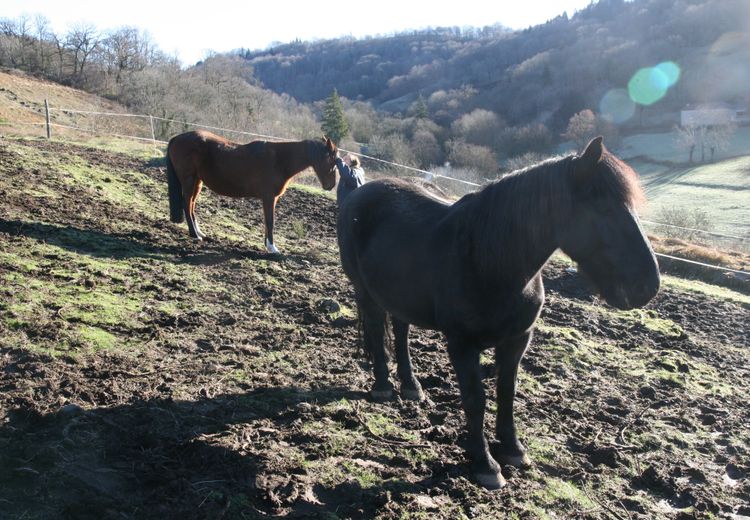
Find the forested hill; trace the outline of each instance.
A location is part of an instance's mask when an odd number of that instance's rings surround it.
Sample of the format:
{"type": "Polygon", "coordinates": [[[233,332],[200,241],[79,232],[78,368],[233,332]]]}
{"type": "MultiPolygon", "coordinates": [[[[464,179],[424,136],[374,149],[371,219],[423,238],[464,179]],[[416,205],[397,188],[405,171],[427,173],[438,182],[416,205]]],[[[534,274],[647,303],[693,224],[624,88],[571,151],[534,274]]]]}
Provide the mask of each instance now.
{"type": "MultiPolygon", "coordinates": [[[[370,101],[379,108],[405,112],[420,95],[432,102],[461,89],[470,90],[470,109],[479,107],[494,111],[513,124],[535,120],[563,129],[571,115],[584,108],[596,108],[607,90],[625,87],[636,70],[666,61],[676,62],[682,73],[680,81],[659,104],[659,110],[674,110],[691,103],[746,101],[750,82],[750,46],[747,41],[750,3],[745,0],[601,0],[568,18],[566,13],[542,25],[513,33],[497,26],[478,29],[445,28],[404,33],[389,37],[351,38],[280,45],[265,51],[242,51],[242,56],[253,66],[255,76],[267,88],[288,94],[303,102],[323,99],[335,88],[348,99],[370,101]]],[[[439,105],[431,115],[440,119],[439,105]]]]}

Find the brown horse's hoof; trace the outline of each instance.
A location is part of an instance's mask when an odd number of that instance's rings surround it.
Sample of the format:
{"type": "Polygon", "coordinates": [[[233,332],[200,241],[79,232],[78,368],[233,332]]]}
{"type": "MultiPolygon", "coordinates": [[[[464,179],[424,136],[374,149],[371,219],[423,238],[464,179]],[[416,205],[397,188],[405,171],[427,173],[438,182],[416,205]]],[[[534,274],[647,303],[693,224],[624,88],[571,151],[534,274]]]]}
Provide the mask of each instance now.
{"type": "Polygon", "coordinates": [[[265,243],[266,251],[270,254],[280,254],[280,252],[273,243],[266,240],[265,243]]]}
{"type": "Polygon", "coordinates": [[[482,486],[487,489],[494,490],[500,489],[506,485],[506,481],[500,472],[495,473],[483,473],[475,474],[474,476],[478,483],[482,486]]]}
{"type": "Polygon", "coordinates": [[[402,399],[420,402],[425,400],[425,394],[421,388],[411,389],[405,388],[401,388],[400,392],[402,399]]]}
{"type": "Polygon", "coordinates": [[[373,400],[379,402],[388,401],[392,399],[393,395],[393,389],[381,390],[374,390],[374,389],[369,392],[373,400]]]}

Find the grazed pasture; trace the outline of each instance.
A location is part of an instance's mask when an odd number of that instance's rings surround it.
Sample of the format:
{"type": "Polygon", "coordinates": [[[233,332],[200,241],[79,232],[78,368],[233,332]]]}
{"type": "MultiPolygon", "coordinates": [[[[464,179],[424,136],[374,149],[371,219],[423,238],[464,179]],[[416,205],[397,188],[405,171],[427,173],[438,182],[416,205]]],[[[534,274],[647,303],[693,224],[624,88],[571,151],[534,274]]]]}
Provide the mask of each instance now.
{"type": "MultiPolygon", "coordinates": [[[[351,291],[337,262],[334,201],[310,189],[292,188],[277,207],[280,258],[263,255],[259,203],[221,199],[204,192],[198,216],[211,241],[191,243],[184,228],[169,223],[164,174],[159,156],[129,155],[61,143],[3,138],[0,147],[0,518],[390,518],[737,518],[750,515],[750,412],[748,408],[750,297],[727,289],[667,277],[660,295],[643,311],[617,312],[594,299],[562,262],[546,269],[547,302],[535,340],[523,362],[517,406],[518,426],[535,464],[529,470],[503,469],[509,486],[491,493],[471,483],[462,448],[463,424],[456,386],[440,334],[419,330],[411,335],[417,375],[428,396],[427,403],[372,403],[363,392],[370,386],[368,364],[359,354],[351,291]]],[[[483,357],[488,395],[494,396],[492,357],[483,357]]]]}

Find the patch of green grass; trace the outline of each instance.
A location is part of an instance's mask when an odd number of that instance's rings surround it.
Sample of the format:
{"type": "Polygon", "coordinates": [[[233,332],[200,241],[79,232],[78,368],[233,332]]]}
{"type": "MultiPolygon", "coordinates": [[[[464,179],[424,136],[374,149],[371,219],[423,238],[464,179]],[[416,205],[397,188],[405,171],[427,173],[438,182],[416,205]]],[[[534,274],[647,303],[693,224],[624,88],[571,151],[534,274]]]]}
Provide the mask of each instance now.
{"type": "Polygon", "coordinates": [[[0,251],[0,268],[5,268],[12,271],[20,271],[26,273],[34,272],[39,266],[38,262],[26,255],[22,255],[9,251],[0,251]]]}
{"type": "Polygon", "coordinates": [[[360,415],[368,428],[373,434],[385,437],[391,437],[413,442],[418,440],[418,436],[413,432],[401,427],[391,418],[383,414],[362,412],[360,415]]]}
{"type": "Polygon", "coordinates": [[[522,434],[525,440],[528,455],[533,462],[545,464],[556,467],[564,466],[571,463],[573,458],[570,452],[564,448],[565,440],[555,438],[555,433],[551,431],[545,426],[540,423],[540,425],[532,424],[523,426],[522,434]]]}
{"type": "Polygon", "coordinates": [[[306,237],[307,231],[304,222],[298,219],[291,222],[291,227],[293,235],[298,239],[302,239],[306,237]]]}
{"type": "MultiPolygon", "coordinates": [[[[328,191],[324,190],[318,186],[313,185],[309,184],[304,184],[300,182],[296,182],[290,185],[289,188],[298,190],[315,195],[325,197],[334,200],[336,199],[336,195],[335,190],[328,191]]],[[[314,181],[317,182],[317,179],[314,181]]]]}
{"type": "Polygon", "coordinates": [[[93,137],[87,140],[77,139],[66,139],[63,141],[67,144],[73,143],[86,148],[124,154],[146,160],[162,159],[165,155],[166,151],[166,145],[159,143],[155,145],[148,141],[138,141],[130,139],[123,139],[112,137],[93,137]]]}
{"type": "Polygon", "coordinates": [[[383,480],[378,474],[370,470],[366,467],[349,460],[343,460],[341,464],[344,472],[347,477],[352,478],[359,483],[360,487],[364,489],[376,486],[381,484],[383,480]]]}
{"type": "Polygon", "coordinates": [[[88,345],[92,351],[103,350],[112,350],[119,342],[117,337],[103,329],[98,327],[82,325],[78,329],[78,334],[82,341],[88,345]]]}
{"type": "Polygon", "coordinates": [[[553,508],[553,510],[565,510],[569,511],[573,509],[594,509],[596,505],[586,494],[573,483],[557,478],[552,477],[544,479],[544,488],[535,493],[534,497],[544,508],[553,508]]]}
{"type": "Polygon", "coordinates": [[[662,275],[662,284],[666,287],[682,292],[698,293],[713,298],[737,303],[750,308],[750,295],[743,294],[724,287],[714,285],[695,280],[685,279],[666,275],[662,275]]]}
{"type": "Polygon", "coordinates": [[[635,309],[628,311],[621,311],[617,316],[630,323],[636,323],[642,325],[650,331],[656,332],[668,337],[683,337],[685,333],[681,326],[670,320],[666,319],[660,318],[655,310],[645,309],[635,309]]]}

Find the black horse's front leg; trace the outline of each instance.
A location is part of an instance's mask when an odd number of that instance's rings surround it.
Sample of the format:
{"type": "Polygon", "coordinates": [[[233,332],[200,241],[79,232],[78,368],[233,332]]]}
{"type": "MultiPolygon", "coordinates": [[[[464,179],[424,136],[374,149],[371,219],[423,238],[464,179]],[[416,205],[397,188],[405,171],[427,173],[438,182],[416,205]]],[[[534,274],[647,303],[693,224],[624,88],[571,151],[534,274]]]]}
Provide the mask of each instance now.
{"type": "Polygon", "coordinates": [[[265,245],[267,252],[275,254],[279,253],[279,251],[274,244],[273,232],[275,207],[277,201],[277,197],[264,197],[262,200],[264,217],[265,231],[265,245]]]}
{"type": "Polygon", "coordinates": [[[448,350],[450,358],[457,375],[461,395],[462,405],[466,415],[468,430],[468,443],[467,450],[472,462],[471,468],[473,475],[482,486],[491,489],[497,489],[505,486],[505,480],[501,473],[500,467],[490,453],[488,443],[484,435],[483,428],[486,399],[483,386],[479,360],[480,350],[464,341],[453,338],[448,338],[448,350]]]}
{"type": "Polygon", "coordinates": [[[526,454],[525,449],[518,439],[515,425],[513,408],[516,389],[517,372],[520,361],[531,339],[531,331],[510,339],[496,346],[495,351],[495,358],[497,373],[496,383],[497,397],[496,436],[497,442],[492,443],[492,454],[501,462],[519,467],[530,465],[530,460],[526,454]]]}

